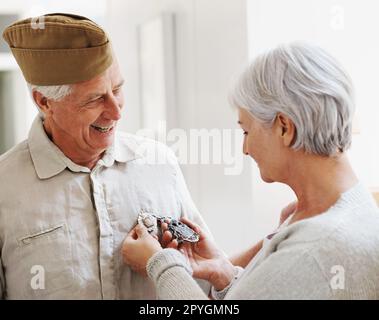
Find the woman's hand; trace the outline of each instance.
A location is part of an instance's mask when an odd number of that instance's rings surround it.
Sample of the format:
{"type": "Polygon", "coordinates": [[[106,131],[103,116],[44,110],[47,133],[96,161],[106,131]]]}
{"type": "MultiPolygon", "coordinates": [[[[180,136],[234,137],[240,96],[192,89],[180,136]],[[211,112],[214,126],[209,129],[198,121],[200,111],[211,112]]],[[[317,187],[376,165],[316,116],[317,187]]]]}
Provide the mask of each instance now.
{"type": "MultiPolygon", "coordinates": [[[[222,251],[218,249],[214,243],[208,238],[198,225],[182,217],[181,221],[190,227],[201,236],[200,237],[198,243],[190,243],[186,242],[180,247],[180,251],[186,256],[190,263],[193,271],[193,275],[195,278],[204,279],[210,282],[214,286],[216,290],[221,290],[227,286],[233,278],[234,274],[235,268],[222,251]]],[[[167,229],[167,224],[162,224],[162,228],[164,231],[162,242],[163,246],[174,248],[178,246],[176,240],[172,240],[172,235],[167,229]]]]}
{"type": "Polygon", "coordinates": [[[146,268],[147,263],[151,256],[163,249],[158,241],[158,240],[149,234],[146,228],[143,224],[138,224],[135,228],[131,230],[125,239],[122,246],[122,254],[124,262],[129,265],[135,271],[145,276],[147,275],[146,268]]]}

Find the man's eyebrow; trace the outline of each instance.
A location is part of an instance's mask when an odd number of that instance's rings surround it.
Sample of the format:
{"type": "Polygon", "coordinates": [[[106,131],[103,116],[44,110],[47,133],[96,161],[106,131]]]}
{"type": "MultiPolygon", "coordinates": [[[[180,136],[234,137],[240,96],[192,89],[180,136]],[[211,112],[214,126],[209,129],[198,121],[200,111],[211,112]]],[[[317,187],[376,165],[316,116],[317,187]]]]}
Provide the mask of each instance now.
{"type": "MultiPolygon", "coordinates": [[[[84,100],[86,102],[88,102],[96,98],[104,96],[107,93],[101,92],[96,92],[98,93],[93,93],[88,95],[84,100]]],[[[121,87],[124,83],[125,81],[123,80],[119,82],[112,90],[114,90],[121,87]]]]}
{"type": "Polygon", "coordinates": [[[242,122],[240,121],[236,122],[240,125],[242,125],[242,122]]]}
{"type": "Polygon", "coordinates": [[[125,80],[121,80],[116,86],[114,86],[113,90],[121,87],[125,82],[125,80]]]}
{"type": "Polygon", "coordinates": [[[85,98],[85,101],[89,101],[95,98],[100,97],[104,95],[105,94],[100,92],[98,93],[93,93],[89,95],[85,98]]]}

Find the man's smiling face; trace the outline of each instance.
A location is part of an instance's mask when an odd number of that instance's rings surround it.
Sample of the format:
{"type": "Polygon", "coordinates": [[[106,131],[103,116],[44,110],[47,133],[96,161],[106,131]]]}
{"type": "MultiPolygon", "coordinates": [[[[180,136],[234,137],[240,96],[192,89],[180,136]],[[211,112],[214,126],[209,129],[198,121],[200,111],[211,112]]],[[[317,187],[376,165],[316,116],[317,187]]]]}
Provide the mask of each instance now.
{"type": "Polygon", "coordinates": [[[122,91],[123,80],[116,60],[104,73],[90,80],[72,85],[72,92],[60,101],[55,101],[49,100],[49,111],[45,113],[45,125],[52,141],[60,147],[64,144],[63,151],[72,154],[80,153],[99,154],[105,150],[113,143],[116,124],[121,117],[121,112],[124,102],[122,91]]]}

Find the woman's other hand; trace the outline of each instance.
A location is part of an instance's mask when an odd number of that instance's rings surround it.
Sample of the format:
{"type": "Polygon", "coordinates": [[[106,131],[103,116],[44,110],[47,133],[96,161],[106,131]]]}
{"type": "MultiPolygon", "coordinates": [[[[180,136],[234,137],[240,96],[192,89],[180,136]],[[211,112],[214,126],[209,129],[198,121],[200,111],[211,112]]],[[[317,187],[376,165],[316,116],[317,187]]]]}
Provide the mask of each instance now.
{"type": "MultiPolygon", "coordinates": [[[[199,241],[195,243],[184,242],[179,248],[182,253],[186,256],[189,261],[193,271],[193,276],[196,278],[207,280],[214,286],[216,290],[221,290],[227,286],[234,277],[235,268],[222,251],[218,249],[214,243],[201,229],[198,225],[183,217],[180,221],[192,228],[195,232],[199,234],[199,241]]],[[[162,245],[165,247],[174,248],[178,248],[178,244],[176,240],[172,239],[172,235],[167,229],[167,224],[162,224],[163,237],[162,238],[162,245]]]]}

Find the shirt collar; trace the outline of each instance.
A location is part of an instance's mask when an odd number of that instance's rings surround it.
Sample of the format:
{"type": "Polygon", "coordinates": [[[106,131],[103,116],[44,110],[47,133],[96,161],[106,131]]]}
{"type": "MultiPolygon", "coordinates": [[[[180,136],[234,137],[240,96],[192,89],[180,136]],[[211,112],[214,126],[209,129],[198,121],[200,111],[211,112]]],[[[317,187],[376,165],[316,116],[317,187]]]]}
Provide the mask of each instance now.
{"type": "Polygon", "coordinates": [[[99,164],[109,167],[113,165],[114,161],[118,162],[123,163],[143,157],[142,153],[138,152],[139,145],[136,139],[132,137],[132,135],[123,132],[115,131],[115,138],[114,142],[105,152],[103,156],[99,161],[99,164]]]}
{"type": "MultiPolygon", "coordinates": [[[[55,176],[67,168],[74,172],[80,172],[91,173],[90,169],[86,167],[78,165],[71,160],[50,140],[45,131],[43,125],[43,121],[38,115],[33,122],[32,126],[29,133],[28,142],[30,152],[33,163],[37,174],[40,179],[46,179],[55,176]]],[[[115,140],[112,146],[108,148],[96,166],[105,165],[107,168],[113,165],[114,161],[121,162],[126,162],[141,157],[141,156],[137,151],[138,145],[131,139],[123,139],[116,131],[115,140]]]]}

